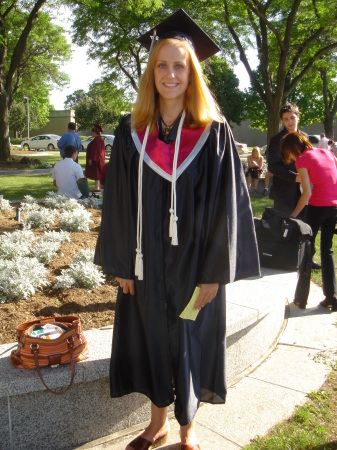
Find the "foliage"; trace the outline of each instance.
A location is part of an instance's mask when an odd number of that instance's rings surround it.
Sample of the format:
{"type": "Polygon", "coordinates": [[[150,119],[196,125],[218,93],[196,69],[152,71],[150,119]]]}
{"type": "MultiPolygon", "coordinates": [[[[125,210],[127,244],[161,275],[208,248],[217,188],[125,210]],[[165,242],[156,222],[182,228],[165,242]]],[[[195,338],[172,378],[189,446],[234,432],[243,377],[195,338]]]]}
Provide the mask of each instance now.
{"type": "Polygon", "coordinates": [[[337,47],[337,13],[334,2],[330,0],[320,0],[313,2],[302,0],[281,2],[277,0],[259,4],[242,0],[224,0],[225,24],[230,33],[235,44],[241,61],[249,74],[252,86],[261,100],[267,113],[268,142],[270,137],[278,131],[279,125],[278,111],[298,85],[306,76],[310,76],[316,62],[330,56],[337,47]],[[253,70],[247,56],[248,50],[254,48],[258,64],[257,71],[253,70]]]}
{"type": "Polygon", "coordinates": [[[297,406],[294,414],[288,420],[284,421],[277,425],[265,436],[258,436],[248,445],[243,448],[245,450],[279,450],[290,449],[294,450],[311,449],[322,449],[331,450],[336,448],[336,417],[337,399],[336,395],[337,373],[337,366],[335,363],[327,380],[319,392],[309,393],[307,403],[302,406],[297,406]]]}
{"type": "Polygon", "coordinates": [[[100,269],[93,262],[93,251],[88,248],[75,256],[72,263],[68,269],[63,269],[61,275],[57,277],[58,282],[54,286],[55,289],[68,289],[72,287],[80,287],[90,289],[99,287],[104,282],[105,278],[100,269]]]}
{"type": "Polygon", "coordinates": [[[245,119],[244,111],[245,107],[244,102],[245,98],[243,92],[239,90],[239,81],[227,62],[219,57],[213,57],[209,59],[208,64],[209,70],[206,66],[206,72],[210,85],[210,87],[215,96],[220,107],[229,124],[234,123],[240,125],[242,120],[245,119]]]}
{"type": "Polygon", "coordinates": [[[64,108],[67,110],[74,109],[76,106],[82,99],[86,95],[84,90],[82,89],[77,89],[79,90],[75,90],[73,93],[66,96],[66,100],[64,103],[64,108]]]}
{"type": "Polygon", "coordinates": [[[25,217],[24,223],[24,227],[27,229],[36,228],[40,228],[44,230],[49,229],[51,225],[53,225],[55,221],[56,216],[55,212],[50,210],[51,209],[41,207],[37,210],[33,210],[28,212],[25,217]]]}
{"type": "Polygon", "coordinates": [[[71,211],[63,211],[60,215],[60,221],[59,225],[62,230],[77,232],[85,231],[89,231],[89,224],[91,223],[90,216],[91,218],[91,213],[85,210],[83,206],[82,207],[71,211]]]}
{"type": "Polygon", "coordinates": [[[5,199],[2,199],[1,202],[1,206],[0,211],[8,211],[12,209],[12,207],[10,205],[9,200],[5,199]]]}
{"type": "MultiPolygon", "coordinates": [[[[61,27],[53,25],[48,14],[41,11],[48,0],[35,0],[37,1],[21,2],[16,1],[1,3],[0,18],[0,105],[1,112],[0,119],[0,160],[7,160],[9,156],[8,130],[9,124],[9,115],[14,99],[19,104],[24,96],[31,98],[32,118],[32,123],[41,124],[46,123],[49,112],[49,103],[48,96],[51,83],[63,84],[67,81],[67,77],[59,71],[59,67],[70,55],[70,47],[65,38],[61,27]]],[[[19,128],[14,131],[22,131],[22,114],[19,123],[14,124],[19,128]]],[[[13,116],[11,121],[15,122],[13,116]]]]}
{"type": "Polygon", "coordinates": [[[12,259],[4,259],[0,258],[0,303],[7,301],[12,301],[24,298],[26,299],[34,294],[38,288],[48,284],[47,279],[47,269],[35,258],[23,257],[19,256],[12,259]]]}
{"type": "Polygon", "coordinates": [[[29,230],[18,230],[12,233],[4,232],[0,237],[0,258],[5,259],[14,259],[17,257],[25,257],[29,255],[33,244],[35,239],[35,236],[33,232],[29,230]]]}

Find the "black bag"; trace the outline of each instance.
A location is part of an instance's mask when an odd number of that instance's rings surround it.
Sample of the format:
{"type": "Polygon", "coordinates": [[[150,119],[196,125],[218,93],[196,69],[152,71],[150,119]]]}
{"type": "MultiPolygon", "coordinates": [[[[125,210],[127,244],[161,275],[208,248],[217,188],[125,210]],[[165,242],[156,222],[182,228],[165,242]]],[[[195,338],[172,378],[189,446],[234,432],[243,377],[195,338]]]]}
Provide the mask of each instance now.
{"type": "Polygon", "coordinates": [[[274,208],[266,208],[261,219],[254,218],[260,261],[260,265],[266,267],[292,271],[308,268],[311,268],[311,253],[310,238],[312,235],[311,227],[303,221],[292,218],[280,211],[274,208]]]}

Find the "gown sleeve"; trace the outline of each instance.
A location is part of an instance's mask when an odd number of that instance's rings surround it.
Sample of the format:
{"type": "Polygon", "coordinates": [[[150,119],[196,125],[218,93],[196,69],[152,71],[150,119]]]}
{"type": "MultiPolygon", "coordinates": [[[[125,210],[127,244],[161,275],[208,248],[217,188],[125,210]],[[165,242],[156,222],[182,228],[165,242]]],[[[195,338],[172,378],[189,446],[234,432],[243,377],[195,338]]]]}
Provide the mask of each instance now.
{"type": "Polygon", "coordinates": [[[206,215],[207,221],[204,226],[204,237],[205,243],[200,265],[199,283],[214,283],[225,284],[243,278],[260,274],[260,268],[254,224],[250,201],[242,165],[236,149],[232,133],[225,119],[223,124],[216,123],[211,127],[210,142],[210,150],[214,156],[209,168],[212,172],[211,182],[208,187],[206,203],[208,211],[206,215]],[[211,151],[215,147],[217,151],[211,151]]]}
{"type": "Polygon", "coordinates": [[[101,224],[94,258],[94,262],[102,267],[103,272],[107,274],[127,279],[134,279],[134,263],[133,258],[136,246],[131,242],[130,237],[133,233],[129,230],[132,225],[131,213],[129,201],[129,192],[131,184],[129,178],[134,175],[130,173],[130,164],[127,155],[128,146],[127,143],[127,137],[130,133],[130,127],[128,117],[126,117],[121,122],[117,130],[108,166],[104,188],[104,195],[101,224]]]}

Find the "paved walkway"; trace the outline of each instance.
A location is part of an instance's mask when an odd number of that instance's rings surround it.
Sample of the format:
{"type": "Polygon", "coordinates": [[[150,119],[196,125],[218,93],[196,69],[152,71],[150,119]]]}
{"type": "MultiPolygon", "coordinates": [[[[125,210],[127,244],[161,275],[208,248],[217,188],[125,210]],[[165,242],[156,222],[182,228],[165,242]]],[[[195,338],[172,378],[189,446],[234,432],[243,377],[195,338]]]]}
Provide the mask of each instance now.
{"type": "MultiPolygon", "coordinates": [[[[337,359],[336,345],[337,339],[337,314],[316,306],[324,297],[321,289],[312,284],[307,310],[300,310],[291,303],[287,308],[287,316],[284,329],[275,347],[269,355],[253,369],[243,375],[239,382],[229,388],[227,404],[223,405],[203,405],[199,410],[196,417],[197,431],[202,450],[237,450],[248,444],[257,435],[263,436],[277,423],[289,417],[294,411],[296,405],[301,405],[306,402],[308,393],[321,387],[331,369],[331,363],[337,359]]],[[[143,424],[81,446],[77,449],[95,449],[124,450],[128,442],[141,433],[146,424],[143,424]]],[[[179,450],[179,427],[172,416],[170,420],[171,429],[168,443],[161,449],[172,450],[179,450]]]]}
{"type": "Polygon", "coordinates": [[[0,176],[13,176],[24,175],[29,176],[36,175],[51,174],[52,172],[52,168],[47,168],[49,169],[34,169],[14,170],[0,170],[0,176]]]}

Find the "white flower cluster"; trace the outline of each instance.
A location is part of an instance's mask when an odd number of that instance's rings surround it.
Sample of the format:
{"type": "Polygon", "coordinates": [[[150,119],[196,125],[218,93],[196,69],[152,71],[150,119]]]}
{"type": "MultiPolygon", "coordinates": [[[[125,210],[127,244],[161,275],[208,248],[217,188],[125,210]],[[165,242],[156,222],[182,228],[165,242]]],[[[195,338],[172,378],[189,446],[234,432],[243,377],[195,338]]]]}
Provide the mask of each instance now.
{"type": "Polygon", "coordinates": [[[18,257],[23,257],[29,255],[33,244],[35,240],[35,236],[33,232],[29,230],[24,230],[22,231],[18,230],[11,233],[5,232],[0,237],[0,258],[9,260],[10,259],[14,259],[18,257]]]}
{"type": "Polygon", "coordinates": [[[23,257],[19,256],[12,260],[10,259],[0,259],[0,302],[17,300],[22,298],[26,299],[35,293],[36,289],[44,285],[48,285],[47,278],[47,269],[35,258],[23,257]]]}
{"type": "Polygon", "coordinates": [[[44,199],[45,206],[52,209],[63,209],[70,199],[68,196],[59,194],[51,191],[48,191],[44,199]]]}
{"type": "Polygon", "coordinates": [[[47,284],[47,270],[44,265],[54,258],[61,244],[66,241],[70,241],[69,233],[62,231],[58,233],[54,231],[47,232],[38,240],[32,231],[28,230],[19,230],[12,233],[5,232],[0,238],[0,302],[11,301],[24,298],[25,299],[34,294],[37,289],[47,284]]]}
{"type": "Polygon", "coordinates": [[[68,269],[62,270],[62,274],[57,277],[58,282],[53,287],[57,289],[68,289],[72,287],[79,287],[89,289],[100,287],[104,282],[105,278],[98,266],[94,265],[93,260],[93,250],[86,249],[75,256],[72,263],[68,269]]]}
{"type": "Polygon", "coordinates": [[[62,244],[66,241],[70,242],[70,236],[68,232],[64,231],[57,232],[53,231],[48,231],[35,245],[31,251],[31,256],[36,257],[39,262],[42,263],[47,264],[53,259],[57,256],[57,253],[62,244]]]}
{"type": "Polygon", "coordinates": [[[36,228],[40,228],[45,230],[51,228],[49,227],[55,223],[55,219],[59,214],[55,211],[48,208],[40,207],[38,210],[31,210],[26,212],[24,226],[27,229],[36,228]]]}
{"type": "Polygon", "coordinates": [[[3,199],[2,199],[0,203],[1,207],[1,211],[8,211],[12,209],[12,207],[10,205],[9,200],[3,199]]]}
{"type": "Polygon", "coordinates": [[[91,214],[90,212],[86,210],[83,206],[79,205],[80,207],[74,210],[70,211],[63,211],[60,215],[60,220],[59,225],[62,230],[70,231],[75,232],[85,231],[89,231],[89,226],[92,221],[90,220],[91,214]]]}

